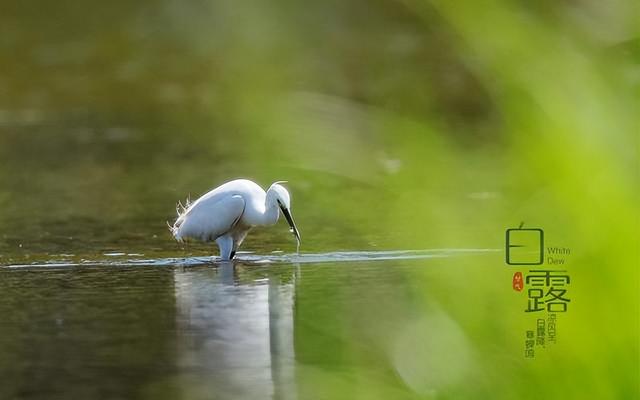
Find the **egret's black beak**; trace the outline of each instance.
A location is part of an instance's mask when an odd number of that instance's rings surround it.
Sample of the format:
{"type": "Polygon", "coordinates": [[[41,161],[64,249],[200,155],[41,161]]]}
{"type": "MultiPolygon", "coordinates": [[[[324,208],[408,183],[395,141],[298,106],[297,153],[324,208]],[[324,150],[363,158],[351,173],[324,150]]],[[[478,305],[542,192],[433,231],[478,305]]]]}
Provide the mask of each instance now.
{"type": "Polygon", "coordinates": [[[281,210],[287,221],[290,227],[290,230],[296,238],[298,242],[299,244],[300,242],[300,236],[292,216],[288,209],[285,207],[279,202],[278,201],[281,210]]]}

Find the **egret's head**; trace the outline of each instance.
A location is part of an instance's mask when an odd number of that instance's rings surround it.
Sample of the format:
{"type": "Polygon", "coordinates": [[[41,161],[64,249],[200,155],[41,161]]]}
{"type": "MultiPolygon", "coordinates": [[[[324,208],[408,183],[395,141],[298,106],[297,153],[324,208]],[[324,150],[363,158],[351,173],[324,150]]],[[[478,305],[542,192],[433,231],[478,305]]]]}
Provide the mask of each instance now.
{"type": "Polygon", "coordinates": [[[274,205],[283,206],[287,209],[291,208],[290,200],[290,196],[288,192],[281,184],[287,181],[278,181],[271,185],[267,192],[267,203],[270,205],[274,205]]]}
{"type": "Polygon", "coordinates": [[[300,236],[292,216],[291,213],[291,209],[290,196],[288,192],[281,184],[286,182],[284,181],[280,181],[272,184],[266,194],[266,204],[267,208],[277,205],[286,219],[291,229],[291,231],[300,243],[300,236]]]}

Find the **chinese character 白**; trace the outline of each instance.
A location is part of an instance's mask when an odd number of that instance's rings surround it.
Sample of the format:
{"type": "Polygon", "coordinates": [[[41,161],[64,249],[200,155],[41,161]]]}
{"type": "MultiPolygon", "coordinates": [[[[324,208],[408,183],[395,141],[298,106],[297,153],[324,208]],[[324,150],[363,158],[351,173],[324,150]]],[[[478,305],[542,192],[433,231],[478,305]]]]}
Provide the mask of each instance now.
{"type": "Polygon", "coordinates": [[[544,347],[545,343],[545,329],[546,321],[543,319],[537,319],[536,326],[536,344],[544,347]]]}
{"type": "Polygon", "coordinates": [[[553,313],[549,313],[547,324],[547,332],[548,342],[551,343],[555,343],[556,341],[556,315],[553,313]]]}

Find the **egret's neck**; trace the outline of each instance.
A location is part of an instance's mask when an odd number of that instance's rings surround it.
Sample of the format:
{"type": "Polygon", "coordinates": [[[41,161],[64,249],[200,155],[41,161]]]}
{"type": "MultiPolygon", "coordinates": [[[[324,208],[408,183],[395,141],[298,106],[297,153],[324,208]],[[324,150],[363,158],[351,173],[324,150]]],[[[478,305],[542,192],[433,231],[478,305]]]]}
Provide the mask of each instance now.
{"type": "Polygon", "coordinates": [[[266,205],[265,207],[265,211],[262,218],[263,220],[263,225],[271,225],[275,224],[278,220],[279,216],[279,211],[278,206],[274,205],[268,206],[270,205],[266,205]]]}

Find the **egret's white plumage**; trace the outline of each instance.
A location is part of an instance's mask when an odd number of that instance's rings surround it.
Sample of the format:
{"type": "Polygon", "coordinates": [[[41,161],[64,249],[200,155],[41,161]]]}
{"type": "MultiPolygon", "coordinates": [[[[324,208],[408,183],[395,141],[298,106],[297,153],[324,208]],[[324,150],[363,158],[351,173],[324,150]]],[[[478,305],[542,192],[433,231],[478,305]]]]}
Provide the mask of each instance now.
{"type": "Polygon", "coordinates": [[[192,203],[187,202],[186,208],[179,203],[178,209],[178,218],[170,229],[175,239],[181,242],[185,239],[191,238],[207,242],[216,241],[220,250],[220,255],[223,260],[229,260],[233,257],[249,231],[255,226],[263,226],[275,224],[278,220],[281,211],[284,215],[299,244],[300,237],[290,212],[290,196],[286,189],[278,182],[274,183],[266,192],[258,185],[250,180],[238,179],[226,183],[208,192],[192,203]]]}

